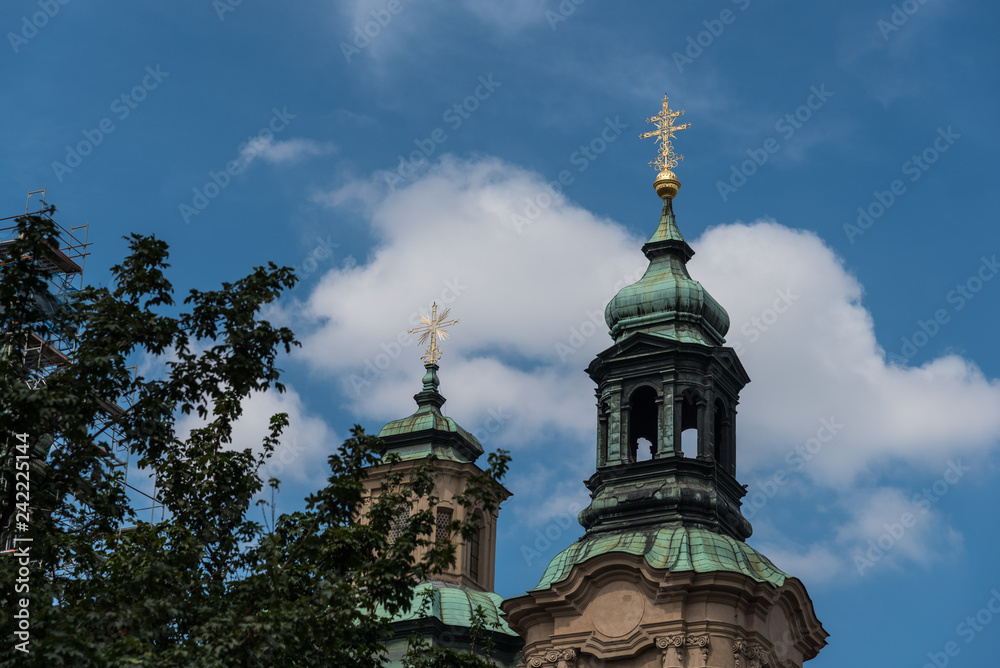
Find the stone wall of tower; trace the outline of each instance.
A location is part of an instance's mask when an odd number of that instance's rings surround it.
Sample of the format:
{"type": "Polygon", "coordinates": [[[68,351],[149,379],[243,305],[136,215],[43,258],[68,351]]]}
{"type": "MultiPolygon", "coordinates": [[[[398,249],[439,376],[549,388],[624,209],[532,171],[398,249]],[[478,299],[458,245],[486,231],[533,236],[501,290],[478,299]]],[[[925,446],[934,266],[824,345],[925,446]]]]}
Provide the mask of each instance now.
{"type": "MultiPolygon", "coordinates": [[[[456,542],[456,564],[434,577],[482,591],[492,591],[494,587],[496,560],[496,537],[499,508],[485,516],[479,548],[480,552],[478,577],[474,577],[471,567],[472,563],[471,545],[452,535],[452,540],[456,542]]],[[[461,521],[466,521],[466,509],[454,499],[465,491],[470,477],[484,473],[476,464],[440,460],[435,462],[435,496],[439,498],[438,509],[452,510],[452,518],[461,521]]],[[[390,470],[385,467],[373,467],[364,483],[366,498],[373,498],[377,495],[386,475],[390,470]]],[[[399,463],[393,470],[406,472],[424,464],[423,459],[399,463]]],[[[410,512],[426,509],[428,505],[426,499],[422,499],[410,512]]],[[[416,554],[419,559],[426,550],[418,550],[416,554]]]]}

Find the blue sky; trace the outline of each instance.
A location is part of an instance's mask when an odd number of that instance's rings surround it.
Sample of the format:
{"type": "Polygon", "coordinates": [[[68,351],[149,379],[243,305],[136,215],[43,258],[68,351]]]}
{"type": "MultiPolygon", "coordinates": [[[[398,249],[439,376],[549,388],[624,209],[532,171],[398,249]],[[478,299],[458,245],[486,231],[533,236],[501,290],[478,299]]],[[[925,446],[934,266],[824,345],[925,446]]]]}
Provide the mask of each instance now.
{"type": "Polygon", "coordinates": [[[210,288],[269,260],[297,267],[303,280],[270,316],[293,326],[305,347],[284,361],[290,392],[252,398],[239,436],[250,444],[272,411],[287,410],[294,421],[273,472],[283,477],[282,508],[291,509],[318,482],[325,455],[357,421],[371,430],[410,412],[421,374],[418,345],[404,333],[435,299],[462,320],[445,346],[440,375],[448,414],[514,459],[500,530],[497,592],[512,597],[535,585],[548,559],[581,534],[570,520],[587,500],[582,482],[594,467],[594,388],[582,369],[610,341],[600,313],[618,288],[639,278],[646,264],[638,249],[656,226],[660,203],[651,187],[653,143],[638,138],[666,92],[692,125],[675,139],[683,188],[674,205],[681,230],[697,252],[689,269],[727,309],[733,323],[728,336],[754,381],[744,390],[738,422],[739,478],[750,487],[755,546],[806,583],[831,643],[811,665],[988,665],[1000,628],[996,575],[1000,364],[996,343],[1000,233],[995,222],[997,6],[987,2],[676,2],[363,0],[292,3],[9,1],[0,10],[3,111],[0,191],[8,216],[19,212],[27,191],[45,187],[64,225],[90,222],[89,282],[104,283],[130,232],[153,233],[170,243],[176,288],[210,288]]]}

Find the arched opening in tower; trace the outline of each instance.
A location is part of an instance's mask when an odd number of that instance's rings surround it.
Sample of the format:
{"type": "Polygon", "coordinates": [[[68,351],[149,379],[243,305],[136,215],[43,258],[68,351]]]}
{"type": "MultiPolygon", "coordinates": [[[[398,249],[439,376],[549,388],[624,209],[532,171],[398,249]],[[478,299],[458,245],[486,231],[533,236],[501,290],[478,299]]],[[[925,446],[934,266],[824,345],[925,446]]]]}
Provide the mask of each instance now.
{"type": "Polygon", "coordinates": [[[698,409],[695,395],[690,390],[683,395],[680,414],[681,438],[680,449],[684,457],[693,458],[698,457],[698,409]]]}
{"type": "Polygon", "coordinates": [[[656,391],[652,387],[645,386],[633,391],[629,403],[629,446],[630,462],[650,460],[657,452],[658,412],[656,391]]]}

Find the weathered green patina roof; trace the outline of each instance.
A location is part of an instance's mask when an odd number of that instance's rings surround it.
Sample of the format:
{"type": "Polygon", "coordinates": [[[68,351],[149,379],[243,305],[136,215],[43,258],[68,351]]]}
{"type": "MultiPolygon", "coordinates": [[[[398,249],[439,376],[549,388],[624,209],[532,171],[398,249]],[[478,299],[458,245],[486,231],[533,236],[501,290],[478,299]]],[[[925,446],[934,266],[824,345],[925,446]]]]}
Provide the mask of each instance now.
{"type": "Polygon", "coordinates": [[[438,366],[433,363],[425,364],[426,372],[423,379],[423,389],[414,396],[418,406],[417,411],[407,417],[391,421],[382,428],[378,436],[386,441],[387,449],[399,455],[401,459],[408,460],[425,458],[433,454],[439,459],[463,462],[474,462],[484,451],[477,438],[463,428],[451,418],[442,414],[440,410],[446,400],[438,391],[439,381],[436,373],[438,366]]]}
{"type": "Polygon", "coordinates": [[[778,569],[764,556],[746,544],[731,537],[696,527],[687,527],[674,523],[659,528],[594,535],[583,538],[553,558],[534,591],[543,590],[565,579],[573,567],[600,555],[615,552],[644,556],[650,566],[674,572],[692,571],[702,573],[723,571],[743,574],[759,582],[768,582],[777,587],[782,586],[787,575],[778,569]]]}
{"type": "Polygon", "coordinates": [[[397,614],[391,621],[396,622],[434,618],[451,627],[471,628],[476,608],[481,607],[485,615],[484,620],[488,629],[495,632],[517,637],[516,633],[509,628],[501,613],[500,608],[503,598],[496,593],[473,590],[463,586],[440,582],[423,582],[414,589],[409,611],[397,614]]]}
{"type": "Polygon", "coordinates": [[[379,433],[379,437],[384,439],[395,436],[428,430],[456,434],[473,443],[480,446],[478,439],[459,425],[455,420],[442,414],[434,406],[421,406],[417,411],[408,417],[395,420],[386,424],[379,433]]]}
{"type": "Polygon", "coordinates": [[[672,208],[672,199],[665,200],[658,228],[642,248],[650,263],[642,279],[621,289],[606,307],[605,317],[613,338],[618,342],[633,332],[640,331],[680,341],[712,346],[722,345],[730,324],[727,312],[699,283],[690,277],[685,264],[695,254],[679,231],[672,208]]]}
{"type": "MultiPolygon", "coordinates": [[[[449,417],[443,415],[433,408],[421,407],[418,411],[407,417],[389,422],[379,433],[380,438],[391,441],[392,437],[413,434],[426,431],[453,434],[470,443],[478,446],[481,454],[482,448],[477,439],[449,417]]],[[[458,455],[449,448],[435,447],[430,441],[422,443],[389,448],[404,460],[425,458],[433,454],[440,459],[456,461],[469,461],[469,458],[458,455]]]]}

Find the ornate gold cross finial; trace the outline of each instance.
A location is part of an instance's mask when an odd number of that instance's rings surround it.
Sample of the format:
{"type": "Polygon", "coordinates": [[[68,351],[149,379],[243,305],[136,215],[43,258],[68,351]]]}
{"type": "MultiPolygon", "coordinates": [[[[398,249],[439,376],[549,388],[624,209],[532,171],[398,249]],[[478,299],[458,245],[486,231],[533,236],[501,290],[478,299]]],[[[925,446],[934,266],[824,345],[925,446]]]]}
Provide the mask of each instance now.
{"type": "Polygon", "coordinates": [[[420,321],[422,325],[407,332],[420,334],[419,343],[423,344],[429,340],[429,344],[424,355],[420,357],[430,364],[434,364],[442,356],[438,343],[438,339],[444,340],[448,338],[448,333],[443,329],[459,323],[458,319],[447,321],[451,308],[446,308],[438,315],[436,301],[432,305],[431,317],[421,316],[420,321]]]}
{"type": "Polygon", "coordinates": [[[660,172],[669,171],[676,166],[683,156],[674,153],[671,141],[675,132],[688,128],[691,124],[674,125],[675,119],[684,114],[683,110],[672,111],[669,109],[668,96],[665,94],[661,113],[648,119],[647,122],[654,123],[657,129],[640,135],[641,138],[655,137],[660,144],[657,158],[649,164],[657,167],[660,172]]]}

